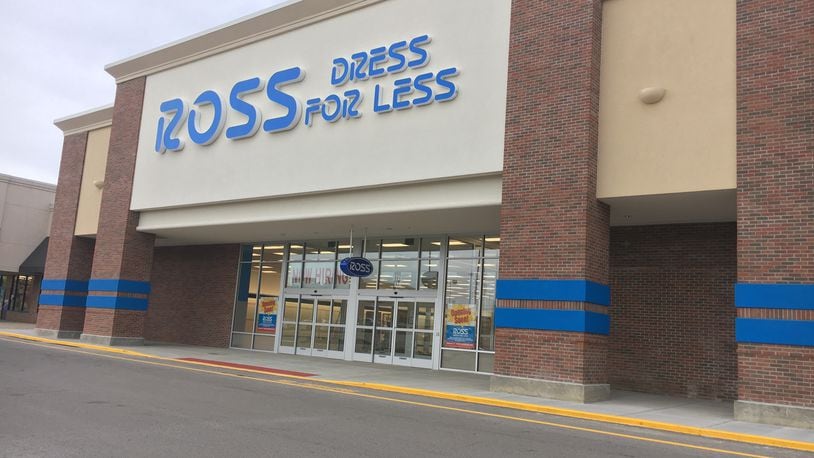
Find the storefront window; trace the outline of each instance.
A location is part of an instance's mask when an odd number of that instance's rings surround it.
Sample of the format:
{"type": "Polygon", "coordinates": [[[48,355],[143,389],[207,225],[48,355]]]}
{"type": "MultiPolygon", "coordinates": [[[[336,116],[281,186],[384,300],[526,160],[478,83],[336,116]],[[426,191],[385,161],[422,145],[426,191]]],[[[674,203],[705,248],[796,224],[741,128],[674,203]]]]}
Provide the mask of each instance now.
{"type": "Polygon", "coordinates": [[[373,275],[360,279],[360,289],[385,289],[404,290],[437,289],[441,241],[440,237],[410,238],[384,239],[371,242],[365,252],[365,257],[370,260],[374,267],[373,275]]]}
{"type": "Polygon", "coordinates": [[[441,368],[470,371],[493,372],[495,288],[498,269],[499,247],[499,236],[487,236],[485,237],[451,237],[449,241],[446,278],[444,326],[442,346],[441,368]]]}
{"type": "Polygon", "coordinates": [[[317,241],[247,245],[242,247],[232,341],[233,347],[275,351],[275,338],[280,340],[280,351],[301,354],[341,357],[345,347],[346,326],[350,332],[355,328],[354,359],[369,357],[377,361],[425,361],[418,366],[429,367],[435,358],[439,358],[441,368],[492,373],[494,361],[494,334],[495,288],[499,265],[499,236],[454,236],[448,239],[440,237],[389,238],[367,240],[363,250],[354,251],[349,242],[317,241]],[[353,281],[339,269],[339,261],[360,251],[372,263],[373,275],[358,279],[359,289],[385,290],[374,296],[350,300],[345,296],[353,281]],[[433,354],[435,320],[440,320],[442,331],[440,356],[433,354]],[[443,315],[437,316],[434,295],[443,284],[443,315]],[[355,320],[346,325],[346,315],[349,306],[354,307],[355,320]],[[434,294],[420,294],[425,290],[434,294]]]}
{"type": "Polygon", "coordinates": [[[275,337],[279,308],[282,262],[285,257],[285,246],[281,244],[245,245],[241,248],[241,261],[238,268],[238,279],[233,321],[232,347],[251,348],[259,350],[274,350],[275,337]]]}
{"type": "Polygon", "coordinates": [[[33,287],[34,277],[26,275],[5,275],[0,278],[0,298],[2,309],[17,312],[24,312],[28,311],[29,301],[27,299],[33,287]]]}
{"type": "Polygon", "coordinates": [[[284,245],[264,245],[262,252],[258,300],[257,302],[254,333],[255,333],[252,348],[270,351],[274,350],[275,338],[279,316],[279,307],[282,264],[284,257],[284,245]]]}
{"type": "Polygon", "coordinates": [[[482,256],[482,251],[483,237],[455,237],[449,239],[448,258],[476,258],[482,256]]]}
{"type": "Polygon", "coordinates": [[[350,288],[351,278],[344,274],[339,268],[339,262],[344,258],[349,256],[351,248],[349,244],[336,241],[318,241],[290,245],[290,258],[287,271],[286,288],[325,289],[333,288],[344,289],[350,288]]]}
{"type": "Polygon", "coordinates": [[[302,274],[303,263],[301,262],[290,261],[288,265],[286,281],[286,288],[297,288],[301,287],[302,283],[302,279],[303,273],[302,274]]]}
{"type": "Polygon", "coordinates": [[[255,262],[241,263],[239,269],[236,304],[233,323],[233,331],[251,333],[253,328],[261,266],[261,262],[255,262]]]}

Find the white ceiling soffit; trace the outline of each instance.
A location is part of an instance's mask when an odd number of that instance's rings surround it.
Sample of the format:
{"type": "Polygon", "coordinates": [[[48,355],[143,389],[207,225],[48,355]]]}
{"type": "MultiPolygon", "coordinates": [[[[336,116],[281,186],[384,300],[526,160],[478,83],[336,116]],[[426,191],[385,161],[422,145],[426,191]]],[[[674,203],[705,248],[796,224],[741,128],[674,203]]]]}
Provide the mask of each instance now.
{"type": "Polygon", "coordinates": [[[65,136],[73,134],[92,130],[108,126],[112,124],[113,108],[113,104],[95,108],[79,113],[54,120],[54,124],[61,130],[65,136]]]}
{"type": "Polygon", "coordinates": [[[251,43],[370,5],[384,0],[291,0],[225,24],[107,65],[105,69],[118,83],[178,66],[251,43]]]}
{"type": "Polygon", "coordinates": [[[155,234],[174,243],[226,243],[271,240],[301,240],[346,237],[352,227],[357,234],[366,231],[368,235],[399,236],[457,233],[494,233],[498,231],[502,181],[499,174],[444,181],[414,183],[383,187],[340,191],[202,206],[174,208],[141,212],[138,230],[155,234]]]}
{"type": "Polygon", "coordinates": [[[184,228],[171,228],[154,231],[157,236],[156,245],[163,246],[270,241],[299,241],[333,239],[347,239],[352,227],[355,237],[361,237],[366,234],[368,238],[377,237],[400,237],[453,234],[497,234],[499,230],[500,206],[492,206],[388,213],[307,219],[292,221],[273,221],[258,223],[230,224],[184,228]]]}
{"type": "Polygon", "coordinates": [[[610,226],[627,226],[690,223],[731,222],[736,220],[736,189],[731,189],[720,190],[625,197],[603,198],[602,201],[610,205],[611,209],[610,226]]]}

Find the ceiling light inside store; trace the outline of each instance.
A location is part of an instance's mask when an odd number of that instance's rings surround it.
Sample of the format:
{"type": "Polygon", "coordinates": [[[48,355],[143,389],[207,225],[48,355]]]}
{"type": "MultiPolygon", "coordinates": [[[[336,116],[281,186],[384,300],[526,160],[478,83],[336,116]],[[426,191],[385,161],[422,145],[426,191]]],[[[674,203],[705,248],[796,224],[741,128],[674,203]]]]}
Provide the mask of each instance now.
{"type": "Polygon", "coordinates": [[[280,245],[274,245],[270,246],[264,246],[264,249],[269,250],[280,250],[284,249],[284,246],[280,245]]]}
{"type": "MultiPolygon", "coordinates": [[[[450,246],[455,246],[466,245],[467,243],[455,240],[450,240],[449,243],[450,246]]],[[[441,242],[432,242],[433,245],[440,246],[441,244],[441,242]]]]}
{"type": "Polygon", "coordinates": [[[387,248],[402,247],[408,247],[409,245],[403,243],[397,242],[393,242],[395,243],[385,243],[380,246],[387,248]]]}
{"type": "Polygon", "coordinates": [[[498,242],[500,241],[500,237],[488,237],[484,239],[486,240],[484,241],[489,242],[498,242]]]}

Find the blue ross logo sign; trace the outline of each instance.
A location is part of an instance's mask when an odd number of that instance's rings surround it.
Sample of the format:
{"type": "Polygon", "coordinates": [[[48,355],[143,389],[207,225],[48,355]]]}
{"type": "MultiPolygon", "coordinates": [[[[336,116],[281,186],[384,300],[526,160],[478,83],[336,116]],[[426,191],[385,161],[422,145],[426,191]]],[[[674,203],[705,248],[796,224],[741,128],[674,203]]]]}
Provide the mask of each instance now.
{"type": "Polygon", "coordinates": [[[349,257],[341,260],[340,263],[340,270],[347,275],[353,277],[359,277],[363,278],[369,276],[373,273],[373,266],[371,262],[365,258],[361,257],[349,257]]]}
{"type": "Polygon", "coordinates": [[[306,71],[300,67],[293,67],[274,72],[267,78],[254,77],[234,83],[228,95],[209,89],[202,91],[192,103],[179,97],[163,101],[159,107],[154,148],[156,152],[181,151],[184,146],[183,135],[197,145],[209,145],[218,139],[224,130],[227,140],[237,140],[254,136],[262,126],[264,132],[272,134],[295,128],[303,117],[305,126],[310,127],[319,119],[330,124],[342,119],[348,121],[360,118],[365,111],[382,114],[454,100],[458,94],[458,87],[453,80],[460,73],[456,66],[415,74],[431,60],[427,48],[431,42],[429,34],[332,59],[330,82],[337,92],[320,97],[305,98],[304,102],[286,91],[285,87],[303,81],[306,71]],[[261,107],[255,106],[244,98],[255,92],[265,92],[267,101],[286,112],[282,115],[263,119],[261,107]],[[398,74],[406,71],[407,75],[388,84],[378,83],[373,86],[372,107],[364,102],[364,91],[357,87],[347,87],[385,76],[398,74]],[[213,112],[212,120],[203,126],[201,109],[213,112]]]}

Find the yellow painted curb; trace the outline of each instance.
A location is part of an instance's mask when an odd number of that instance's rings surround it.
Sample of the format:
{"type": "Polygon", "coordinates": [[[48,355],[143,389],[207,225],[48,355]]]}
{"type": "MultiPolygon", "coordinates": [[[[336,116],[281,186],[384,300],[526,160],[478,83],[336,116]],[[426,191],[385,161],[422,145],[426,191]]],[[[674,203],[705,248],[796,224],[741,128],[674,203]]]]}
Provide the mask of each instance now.
{"type": "Polygon", "coordinates": [[[628,417],[532,404],[512,401],[428,390],[364,382],[338,381],[332,381],[341,385],[443,399],[483,405],[547,414],[644,428],[739,442],[814,452],[814,443],[798,441],[710,429],[628,417]]]}
{"type": "Polygon", "coordinates": [[[72,342],[29,335],[0,331],[0,336],[11,337],[26,340],[53,344],[77,348],[90,349],[112,353],[123,354],[148,358],[155,358],[154,356],[130,350],[113,347],[96,345],[77,342],[72,342]]]}
{"type": "Polygon", "coordinates": [[[0,336],[10,337],[71,347],[95,350],[104,352],[204,366],[215,367],[242,372],[255,373],[304,380],[321,383],[441,399],[502,408],[546,414],[650,429],[751,444],[814,452],[814,443],[798,441],[697,427],[676,424],[622,416],[598,413],[512,401],[392,385],[364,382],[323,379],[286,374],[271,374],[267,372],[224,365],[162,357],[119,348],[74,342],[0,331],[0,336]]]}

